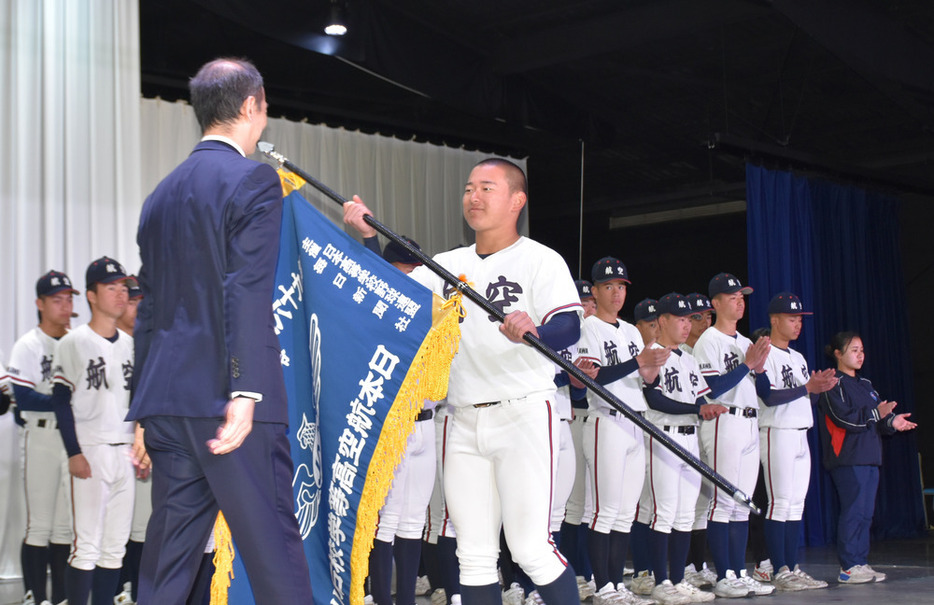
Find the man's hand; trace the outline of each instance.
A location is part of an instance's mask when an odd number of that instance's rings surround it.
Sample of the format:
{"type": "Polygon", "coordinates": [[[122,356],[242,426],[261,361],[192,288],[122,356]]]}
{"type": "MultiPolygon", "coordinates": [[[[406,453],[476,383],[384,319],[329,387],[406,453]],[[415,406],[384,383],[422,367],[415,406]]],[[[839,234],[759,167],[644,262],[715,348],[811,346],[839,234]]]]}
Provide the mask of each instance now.
{"type": "Polygon", "coordinates": [[[534,336],[538,337],[537,327],[533,321],[525,311],[515,311],[505,316],[503,324],[498,329],[511,341],[515,343],[524,343],[523,336],[530,331],[534,336]]]}
{"type": "Polygon", "coordinates": [[[662,348],[651,348],[646,346],[640,354],[635,357],[640,368],[659,368],[665,364],[670,354],[672,349],[668,347],[662,348]]]}
{"type": "Polygon", "coordinates": [[[892,412],[895,407],[897,406],[897,402],[893,401],[882,401],[877,407],[880,419],[885,417],[892,412]]]}
{"type": "Polygon", "coordinates": [[[81,479],[86,479],[92,476],[90,465],[84,455],[79,453],[73,456],[69,457],[68,462],[69,473],[74,477],[81,479]]]}
{"type": "Polygon", "coordinates": [[[827,369],[825,370],[812,372],[811,376],[806,384],[806,389],[809,394],[816,394],[825,392],[836,386],[838,380],[833,369],[827,369]]]}
{"type": "MultiPolygon", "coordinates": [[[[595,365],[592,361],[579,357],[574,363],[574,365],[590,378],[595,380],[599,370],[599,366],[595,365]]],[[[577,388],[584,388],[587,386],[572,375],[568,375],[572,385],[577,388]]]]}
{"type": "Polygon", "coordinates": [[[917,424],[908,420],[908,417],[912,414],[908,413],[896,415],[893,419],[892,426],[898,431],[907,431],[916,428],[917,424]]]}
{"type": "Polygon", "coordinates": [[[721,414],[726,413],[728,408],[719,404],[702,404],[699,411],[701,417],[705,420],[712,420],[721,414]]]}
{"type": "Polygon", "coordinates": [[[237,397],[229,401],[226,409],[225,422],[217,431],[217,438],[208,441],[207,445],[213,454],[218,455],[230,453],[239,447],[252,430],[253,417],[255,405],[255,400],[245,397],[237,397]]]}
{"type": "Polygon", "coordinates": [[[151,471],[151,462],[145,447],[144,440],[144,431],[143,427],[136,423],[135,428],[134,440],[131,450],[131,461],[136,470],[136,474],[137,478],[144,479],[148,477],[151,471]]]}
{"type": "Polygon", "coordinates": [[[763,336],[748,347],[745,356],[745,364],[749,367],[751,371],[758,373],[764,371],[764,364],[768,356],[770,349],[770,341],[769,337],[763,336]]]}
{"type": "Polygon", "coordinates": [[[376,230],[364,221],[365,216],[374,214],[368,209],[359,196],[355,195],[352,201],[345,202],[343,205],[343,219],[344,223],[352,226],[364,238],[372,237],[377,235],[376,230]]]}

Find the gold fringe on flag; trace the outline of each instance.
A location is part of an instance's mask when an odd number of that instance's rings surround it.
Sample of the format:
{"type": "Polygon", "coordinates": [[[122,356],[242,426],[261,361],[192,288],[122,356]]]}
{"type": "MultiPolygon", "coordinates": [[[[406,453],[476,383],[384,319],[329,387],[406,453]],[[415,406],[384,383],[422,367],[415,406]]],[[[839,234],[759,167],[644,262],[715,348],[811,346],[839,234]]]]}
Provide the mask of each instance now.
{"type": "Polygon", "coordinates": [[[216,568],[212,578],[210,593],[210,605],[226,605],[228,601],[228,589],[234,576],[233,563],[235,553],[229,528],[222,512],[219,512],[214,526],[215,552],[213,562],[216,568]]]}
{"type": "Polygon", "coordinates": [[[402,385],[386,418],[368,469],[358,508],[351,555],[351,580],[350,605],[362,605],[364,596],[364,581],[368,571],[368,560],[375,536],[377,517],[391,486],[395,468],[404,454],[407,439],[414,429],[415,418],[422,409],[425,400],[437,401],[446,397],[451,362],[457,350],[460,336],[460,319],[465,315],[459,291],[446,301],[433,294],[432,326],[410,366],[402,385]]]}

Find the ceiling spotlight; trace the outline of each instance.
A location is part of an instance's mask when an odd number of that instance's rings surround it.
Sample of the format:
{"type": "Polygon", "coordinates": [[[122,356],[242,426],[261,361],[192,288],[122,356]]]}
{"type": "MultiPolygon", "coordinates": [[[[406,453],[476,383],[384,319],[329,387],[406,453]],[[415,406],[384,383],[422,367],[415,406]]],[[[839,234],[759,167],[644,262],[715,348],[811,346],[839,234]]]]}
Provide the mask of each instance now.
{"type": "Polygon", "coordinates": [[[326,27],[324,28],[325,34],[332,36],[344,36],[347,32],[346,22],[342,3],[338,0],[331,0],[329,16],[326,27]]]}

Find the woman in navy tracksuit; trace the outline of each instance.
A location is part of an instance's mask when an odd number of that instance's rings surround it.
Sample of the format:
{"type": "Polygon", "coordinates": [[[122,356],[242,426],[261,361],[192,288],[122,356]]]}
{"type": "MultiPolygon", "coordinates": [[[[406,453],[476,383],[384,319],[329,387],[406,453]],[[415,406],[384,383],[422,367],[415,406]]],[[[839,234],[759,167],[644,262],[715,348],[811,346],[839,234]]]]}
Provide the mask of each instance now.
{"type": "Polygon", "coordinates": [[[916,424],[908,420],[909,414],[893,414],[896,402],[882,400],[869,381],[857,373],[864,361],[863,345],[860,336],[853,332],[842,332],[835,335],[826,352],[836,361],[838,385],[821,396],[819,428],[822,440],[824,465],[831,475],[839,497],[840,511],[837,533],[837,547],[841,568],[838,578],[839,583],[861,583],[885,580],[885,574],[872,569],[868,564],[869,538],[882,459],[881,435],[914,429],[916,424]]]}

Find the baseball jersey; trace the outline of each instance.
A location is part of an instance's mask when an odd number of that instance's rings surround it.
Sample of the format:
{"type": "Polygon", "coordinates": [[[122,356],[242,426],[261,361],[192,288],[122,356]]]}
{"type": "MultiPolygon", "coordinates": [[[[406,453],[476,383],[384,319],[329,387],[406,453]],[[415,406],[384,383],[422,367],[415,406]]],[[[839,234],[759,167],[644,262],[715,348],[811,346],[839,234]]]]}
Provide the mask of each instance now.
{"type": "Polygon", "coordinates": [[[0,351],[0,392],[12,397],[12,390],[9,384],[9,377],[5,368],[2,361],[2,351],[0,351]]]}
{"type": "MultiPolygon", "coordinates": [[[[54,355],[58,340],[43,332],[38,326],[30,330],[16,341],[12,350],[7,370],[11,384],[31,389],[40,395],[52,395],[52,375],[54,363],[54,355]]],[[[55,418],[53,410],[47,411],[20,411],[23,418],[29,422],[45,419],[51,420],[55,418]]]]}
{"type": "MultiPolygon", "coordinates": [[[[737,332],[734,336],[727,335],[714,327],[704,331],[695,344],[694,355],[704,376],[716,376],[725,374],[745,362],[745,352],[752,343],[749,339],[737,332]]],[[[755,379],[750,371],[738,384],[715,399],[708,397],[711,402],[730,407],[744,407],[758,408],[758,399],[755,389],[755,379]]]]}
{"type": "Polygon", "coordinates": [[[683,351],[692,355],[693,355],[694,349],[694,348],[689,345],[685,344],[687,343],[683,343],[679,345],[679,348],[683,351]]]}
{"type": "Polygon", "coordinates": [[[85,324],[70,332],[59,341],[55,354],[55,369],[53,373],[53,383],[65,385],[71,392],[71,405],[75,423],[75,430],[80,446],[110,444],[128,444],[133,442],[135,424],[124,420],[128,412],[134,355],[132,338],[118,329],[116,342],[111,342],[98,334],[85,324]]]}
{"type": "MultiPolygon", "coordinates": [[[[657,383],[652,388],[671,400],[690,406],[691,413],[683,414],[668,414],[649,408],[644,415],[647,420],[658,426],[670,426],[697,425],[699,421],[697,399],[702,396],[707,395],[710,391],[697,363],[692,355],[676,348],[672,350],[666,362],[660,369],[657,383]]],[[[663,349],[661,345],[654,343],[651,348],[663,349]]]]}
{"type": "MultiPolygon", "coordinates": [[[[578,346],[579,356],[603,367],[612,366],[626,362],[638,355],[644,347],[643,339],[637,328],[631,324],[618,319],[615,324],[608,323],[594,315],[584,319],[581,337],[578,346]]],[[[634,411],[645,411],[647,407],[642,390],[644,381],[638,371],[634,371],[628,375],[603,386],[634,411]]],[[[590,410],[615,410],[599,396],[588,390],[587,396],[590,410]]]]}
{"type": "MultiPolygon", "coordinates": [[[[525,237],[520,237],[513,245],[483,258],[477,254],[475,244],[436,255],[433,259],[454,275],[463,275],[475,290],[506,314],[525,310],[537,327],[544,324],[555,314],[572,311],[582,317],[582,309],[571,275],[562,257],[548,247],[525,237]]],[[[534,394],[552,398],[555,391],[554,364],[526,343],[513,343],[499,331],[500,322],[488,315],[477,305],[465,298],[463,303],[467,314],[462,323],[459,349],[452,362],[448,391],[448,403],[457,407],[524,397],[534,394]]],[[[452,288],[426,267],[420,265],[409,276],[444,297],[452,288]]]]}
{"type": "MultiPolygon", "coordinates": [[[[570,384],[565,384],[557,388],[556,397],[556,408],[559,418],[564,419],[572,419],[572,409],[570,389],[570,384]]],[[[578,355],[578,349],[576,344],[556,352],[560,356],[572,364],[578,355]]],[[[564,369],[554,363],[555,378],[564,374],[564,369]]],[[[562,381],[567,383],[567,378],[562,381]]]]}
{"type": "MultiPolygon", "coordinates": [[[[785,390],[805,385],[809,379],[809,371],[806,361],[800,353],[791,348],[782,349],[772,345],[767,359],[764,365],[764,369],[773,390],[785,390]]],[[[798,429],[810,428],[813,424],[810,396],[806,392],[801,396],[785,404],[773,406],[761,405],[759,413],[759,427],[798,429]]]]}

